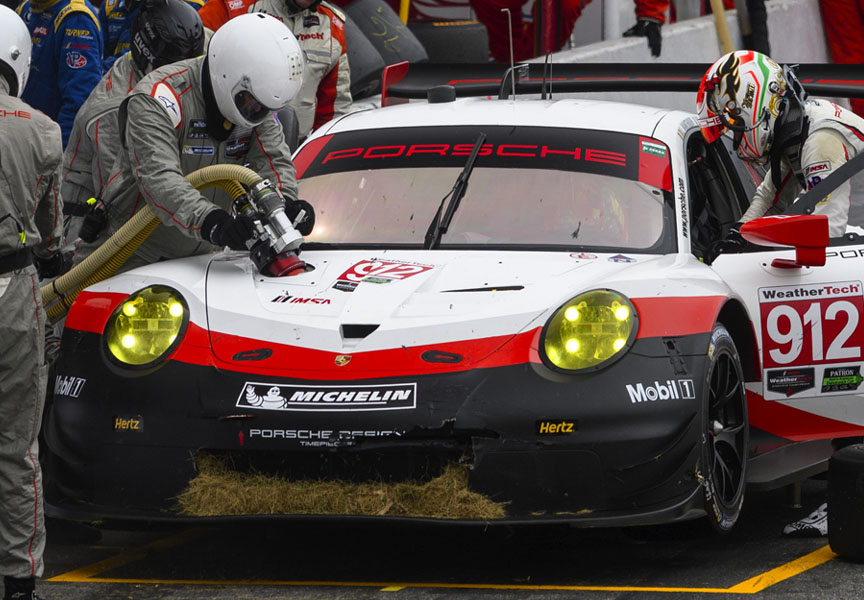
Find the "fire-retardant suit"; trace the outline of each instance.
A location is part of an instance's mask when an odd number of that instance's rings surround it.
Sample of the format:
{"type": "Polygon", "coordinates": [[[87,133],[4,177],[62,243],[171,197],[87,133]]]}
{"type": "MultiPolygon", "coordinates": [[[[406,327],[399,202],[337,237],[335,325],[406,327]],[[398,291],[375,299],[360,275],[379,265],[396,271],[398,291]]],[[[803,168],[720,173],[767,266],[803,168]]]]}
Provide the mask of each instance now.
{"type": "Polygon", "coordinates": [[[33,49],[30,77],[22,98],[29,104],[60,124],[65,148],[76,113],[91,91],[102,77],[101,49],[102,39],[95,10],[88,0],[26,0],[16,9],[27,25],[32,37],[33,49]]]}
{"type": "Polygon", "coordinates": [[[34,257],[43,274],[50,276],[60,249],[62,233],[62,203],[59,192],[62,151],[59,126],[18,98],[25,84],[30,56],[30,35],[24,23],[11,9],[0,5],[0,63],[4,63],[0,78],[0,307],[0,427],[0,567],[7,599],[20,592],[22,598],[32,598],[35,577],[42,575],[45,539],[41,473],[37,440],[46,388],[47,367],[44,361],[44,334],[45,320],[34,257]]]}
{"type": "MultiPolygon", "coordinates": [[[[709,68],[701,84],[697,104],[703,136],[711,143],[725,133],[732,134],[736,153],[745,161],[767,163],[770,167],[764,181],[759,185],[750,206],[741,219],[741,223],[785,209],[804,191],[810,190],[864,148],[864,119],[828,101],[808,99],[793,69],[779,65],[760,52],[738,51],[724,55],[709,68]]],[[[828,215],[830,237],[836,237],[845,234],[850,204],[851,183],[847,181],[816,206],[814,213],[828,215]]],[[[724,251],[740,249],[744,244],[739,232],[739,222],[719,247],[724,251]]]]}
{"type": "MultiPolygon", "coordinates": [[[[781,162],[780,178],[781,184],[779,193],[772,180],[770,171],[758,188],[750,206],[742,218],[742,223],[763,216],[771,209],[783,210],[794,202],[801,193],[811,189],[864,149],[864,119],[846,109],[826,100],[808,100],[804,106],[804,114],[809,123],[809,133],[800,148],[800,159],[793,164],[785,157],[781,162]]],[[[851,182],[847,180],[816,207],[815,214],[826,214],[829,218],[829,233],[832,238],[845,234],[850,204],[851,182]]]]}
{"type": "MultiPolygon", "coordinates": [[[[820,0],[819,4],[827,43],[831,59],[834,63],[864,63],[864,0],[820,0]]],[[[864,98],[849,99],[852,110],[859,115],[864,115],[864,98]]]]}
{"type": "Polygon", "coordinates": [[[240,217],[229,217],[230,198],[220,189],[195,190],[183,177],[205,166],[220,164],[246,165],[277,186],[290,204],[296,204],[297,190],[294,168],[281,126],[272,114],[286,105],[296,93],[302,74],[302,52],[288,29],[270,16],[249,14],[235,18],[213,35],[205,58],[188,59],[157,69],[143,79],[122,103],[118,117],[125,148],[113,169],[117,173],[108,183],[103,197],[113,231],[121,226],[147,203],[162,222],[135,252],[123,269],[167,259],[205,253],[224,246],[245,250],[244,241],[252,237],[251,226],[240,217]],[[266,36],[277,30],[281,39],[268,45],[266,36]],[[265,54],[271,58],[268,65],[251,59],[265,54]],[[276,103],[275,97],[285,104],[267,107],[264,102],[276,103]],[[249,107],[259,110],[256,116],[247,116],[249,107]],[[226,69],[220,66],[227,59],[234,62],[226,69]],[[255,100],[270,91],[269,100],[255,100]]]}
{"type": "Polygon", "coordinates": [[[292,103],[299,123],[299,136],[302,141],[311,131],[335,117],[347,113],[353,103],[350,91],[350,70],[346,51],[345,32],[345,18],[339,9],[325,2],[319,3],[306,0],[259,0],[250,6],[249,12],[262,12],[271,15],[284,22],[294,34],[305,54],[306,64],[302,87],[292,103]]]}
{"type": "MultiPolygon", "coordinates": [[[[75,262],[79,262],[109,237],[106,229],[99,230],[102,224],[100,199],[105,185],[112,174],[111,170],[122,149],[117,120],[117,113],[121,102],[142,78],[156,68],[187,58],[198,56],[203,52],[204,38],[203,27],[196,11],[181,0],[161,0],[143,6],[136,14],[129,37],[136,41],[132,49],[117,60],[89,96],[76,117],[69,144],[64,153],[62,196],[66,213],[81,217],[89,211],[84,242],[77,240],[75,262]],[[88,206],[91,197],[96,202],[88,206]]],[[[78,233],[78,226],[66,230],[67,243],[75,240],[78,233]]],[[[82,219],[72,218],[79,226],[82,219]]]]}

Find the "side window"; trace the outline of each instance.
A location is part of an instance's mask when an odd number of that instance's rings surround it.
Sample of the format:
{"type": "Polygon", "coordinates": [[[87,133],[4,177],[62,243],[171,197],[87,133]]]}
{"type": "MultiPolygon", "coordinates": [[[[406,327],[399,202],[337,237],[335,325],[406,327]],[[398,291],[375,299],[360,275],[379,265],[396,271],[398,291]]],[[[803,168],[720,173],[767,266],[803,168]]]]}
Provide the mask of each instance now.
{"type": "Polygon", "coordinates": [[[687,141],[687,154],[691,209],[690,214],[691,244],[694,255],[701,258],[711,243],[724,237],[732,225],[738,221],[745,211],[755,189],[753,179],[750,175],[747,184],[743,181],[745,173],[738,172],[733,161],[741,162],[730,156],[728,147],[718,144],[707,144],[697,129],[691,132],[687,141]],[[747,191],[752,188],[748,196],[747,191]]]}

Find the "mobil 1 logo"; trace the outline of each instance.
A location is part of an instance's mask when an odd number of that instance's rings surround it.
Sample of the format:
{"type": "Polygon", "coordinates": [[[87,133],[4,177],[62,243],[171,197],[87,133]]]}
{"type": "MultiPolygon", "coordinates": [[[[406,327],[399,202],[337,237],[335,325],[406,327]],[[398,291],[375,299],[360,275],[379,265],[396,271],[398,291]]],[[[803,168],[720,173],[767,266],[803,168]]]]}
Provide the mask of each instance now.
{"type": "Polygon", "coordinates": [[[695,399],[695,387],[692,379],[669,379],[662,381],[655,380],[653,383],[648,384],[640,383],[625,385],[632,404],[660,401],[695,399]]]}

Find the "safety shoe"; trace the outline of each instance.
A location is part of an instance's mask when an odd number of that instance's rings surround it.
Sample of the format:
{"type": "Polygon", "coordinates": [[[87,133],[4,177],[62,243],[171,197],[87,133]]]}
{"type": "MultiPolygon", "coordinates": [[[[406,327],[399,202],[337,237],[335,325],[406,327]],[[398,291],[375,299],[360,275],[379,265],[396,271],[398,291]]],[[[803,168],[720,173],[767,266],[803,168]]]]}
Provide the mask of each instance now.
{"type": "Polygon", "coordinates": [[[5,591],[4,596],[4,600],[42,600],[35,591],[35,578],[15,578],[7,576],[4,579],[4,585],[5,591]]]}
{"type": "Polygon", "coordinates": [[[783,530],[783,535],[789,537],[803,538],[806,537],[823,537],[828,535],[828,512],[827,503],[824,503],[805,518],[786,525],[783,530]]]}

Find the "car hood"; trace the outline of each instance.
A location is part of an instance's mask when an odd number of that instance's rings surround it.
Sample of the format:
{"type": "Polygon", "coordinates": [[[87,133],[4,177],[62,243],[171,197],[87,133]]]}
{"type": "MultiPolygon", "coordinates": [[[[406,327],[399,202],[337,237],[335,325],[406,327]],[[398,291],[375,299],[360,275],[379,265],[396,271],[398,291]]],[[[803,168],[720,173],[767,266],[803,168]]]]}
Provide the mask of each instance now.
{"type": "MultiPolygon", "coordinates": [[[[277,278],[260,276],[242,255],[218,255],[210,263],[206,282],[208,327],[214,352],[222,360],[231,360],[238,353],[238,339],[299,347],[331,353],[354,353],[406,347],[431,346],[466,340],[490,340],[496,348],[517,333],[542,325],[549,312],[579,292],[607,283],[624,269],[635,267],[655,259],[642,255],[638,260],[622,256],[541,252],[455,251],[308,251],[301,256],[313,269],[296,276],[277,278]]],[[[495,349],[490,347],[474,356],[474,362],[495,349]]]]}

